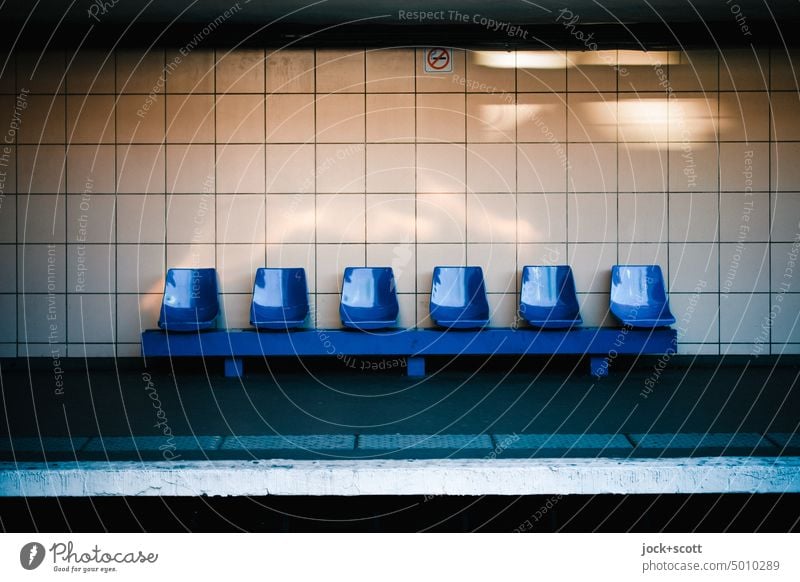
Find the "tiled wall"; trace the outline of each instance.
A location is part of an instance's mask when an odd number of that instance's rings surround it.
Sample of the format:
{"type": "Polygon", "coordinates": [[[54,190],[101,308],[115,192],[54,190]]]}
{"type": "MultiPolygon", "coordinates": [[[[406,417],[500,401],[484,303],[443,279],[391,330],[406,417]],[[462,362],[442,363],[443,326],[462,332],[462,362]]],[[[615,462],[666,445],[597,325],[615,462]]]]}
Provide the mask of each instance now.
{"type": "Polygon", "coordinates": [[[494,326],[513,322],[522,265],[570,263],[575,270],[585,324],[606,326],[610,266],[616,263],[659,263],[667,275],[683,353],[752,353],[800,352],[800,268],[792,260],[800,226],[800,103],[791,59],[785,53],[738,51],[662,55],[634,53],[455,53],[453,74],[425,74],[422,50],[334,51],[197,50],[184,55],[177,51],[16,54],[7,59],[0,81],[0,266],[0,355],[137,355],[139,330],[155,326],[166,266],[216,266],[220,274],[225,326],[247,327],[249,293],[257,266],[303,266],[307,270],[317,326],[338,326],[338,294],[342,269],[349,265],[393,265],[399,284],[402,326],[428,325],[428,293],[435,264],[479,264],[485,268],[494,326]]]}

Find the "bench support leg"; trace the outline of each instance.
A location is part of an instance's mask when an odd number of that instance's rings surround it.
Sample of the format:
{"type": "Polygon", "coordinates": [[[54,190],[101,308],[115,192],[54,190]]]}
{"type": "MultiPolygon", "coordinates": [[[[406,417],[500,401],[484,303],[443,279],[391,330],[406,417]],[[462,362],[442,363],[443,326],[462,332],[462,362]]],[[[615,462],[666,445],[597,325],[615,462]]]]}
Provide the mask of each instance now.
{"type": "Polygon", "coordinates": [[[590,356],[590,371],[592,375],[598,378],[604,377],[608,376],[609,371],[610,363],[606,357],[600,356],[590,356]]]}
{"type": "Polygon", "coordinates": [[[242,358],[236,358],[232,357],[230,358],[225,358],[224,363],[224,373],[225,377],[240,377],[243,375],[244,367],[244,363],[242,358]]]}
{"type": "Polygon", "coordinates": [[[407,357],[407,376],[412,377],[421,377],[425,376],[425,361],[424,357],[416,356],[418,357],[407,357]]]}

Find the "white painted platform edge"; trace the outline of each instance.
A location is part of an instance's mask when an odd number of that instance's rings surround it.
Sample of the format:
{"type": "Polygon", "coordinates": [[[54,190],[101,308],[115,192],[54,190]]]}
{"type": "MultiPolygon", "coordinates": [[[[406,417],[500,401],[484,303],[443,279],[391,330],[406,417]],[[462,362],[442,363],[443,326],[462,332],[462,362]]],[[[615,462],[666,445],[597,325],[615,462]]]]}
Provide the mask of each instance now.
{"type": "Polygon", "coordinates": [[[546,494],[800,493],[800,457],[709,457],[704,458],[631,459],[373,460],[298,461],[290,460],[236,461],[133,462],[0,463],[0,496],[195,496],[324,495],[345,496],[368,495],[523,495],[546,494]]]}

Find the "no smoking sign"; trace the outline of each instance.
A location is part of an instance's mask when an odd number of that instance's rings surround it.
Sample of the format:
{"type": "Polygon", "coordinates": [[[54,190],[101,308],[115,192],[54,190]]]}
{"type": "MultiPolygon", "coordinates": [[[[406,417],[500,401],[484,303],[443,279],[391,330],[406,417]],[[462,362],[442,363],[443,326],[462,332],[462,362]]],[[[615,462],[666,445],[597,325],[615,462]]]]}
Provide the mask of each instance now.
{"type": "Polygon", "coordinates": [[[429,48],[425,49],[424,60],[424,71],[427,73],[448,73],[452,72],[453,68],[452,50],[448,48],[429,48]]]}

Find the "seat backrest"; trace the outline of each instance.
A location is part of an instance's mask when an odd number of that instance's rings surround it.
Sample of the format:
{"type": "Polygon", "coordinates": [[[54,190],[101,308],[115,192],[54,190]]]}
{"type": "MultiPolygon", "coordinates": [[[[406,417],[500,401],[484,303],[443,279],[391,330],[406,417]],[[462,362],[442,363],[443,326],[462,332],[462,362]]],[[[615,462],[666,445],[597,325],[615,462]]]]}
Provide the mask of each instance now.
{"type": "Polygon", "coordinates": [[[163,297],[161,315],[161,320],[178,323],[185,322],[208,322],[214,319],[219,312],[219,308],[216,270],[212,268],[170,268],[167,272],[163,297]]]}
{"type": "Polygon", "coordinates": [[[284,308],[300,306],[308,307],[308,296],[305,272],[303,268],[258,268],[256,273],[253,291],[253,304],[265,307],[279,307],[284,308]]]}
{"type": "Polygon", "coordinates": [[[444,313],[441,308],[445,309],[448,320],[458,310],[458,319],[473,320],[489,319],[489,310],[482,268],[475,266],[436,266],[433,272],[431,295],[431,314],[436,320],[436,311],[444,313]]]}
{"type": "Polygon", "coordinates": [[[520,299],[521,304],[526,306],[555,308],[560,307],[567,309],[574,308],[577,314],[578,304],[575,283],[571,267],[567,265],[547,265],[545,266],[524,266],[523,271],[520,299]]]}
{"type": "Polygon", "coordinates": [[[341,299],[341,306],[343,319],[354,317],[364,320],[387,320],[396,319],[399,308],[393,271],[391,267],[347,267],[344,272],[341,299]]]}
{"type": "Polygon", "coordinates": [[[669,311],[665,284],[660,265],[616,265],[612,267],[610,303],[611,311],[622,319],[645,319],[663,316],[672,317],[669,311]]]}

